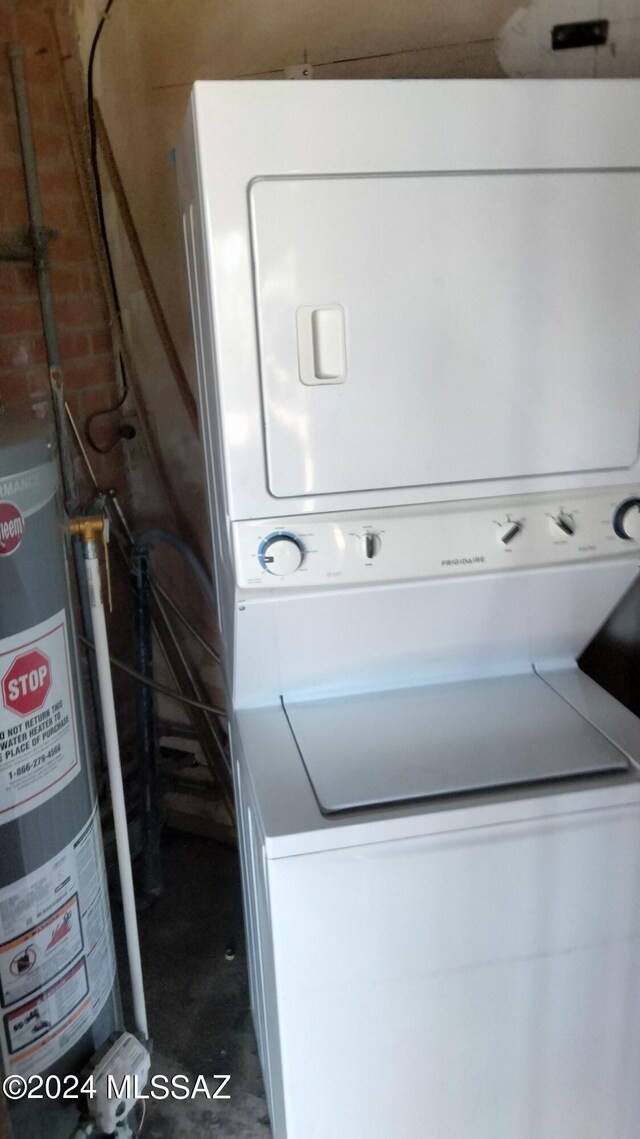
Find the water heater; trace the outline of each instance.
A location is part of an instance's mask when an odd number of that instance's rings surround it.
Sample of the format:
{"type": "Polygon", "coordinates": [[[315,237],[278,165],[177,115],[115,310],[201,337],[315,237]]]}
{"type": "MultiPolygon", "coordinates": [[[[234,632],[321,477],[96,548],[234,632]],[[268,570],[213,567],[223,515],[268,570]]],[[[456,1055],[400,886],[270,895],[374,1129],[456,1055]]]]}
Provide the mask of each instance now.
{"type": "MultiPolygon", "coordinates": [[[[49,434],[42,425],[6,412],[0,415],[0,1063],[4,1075],[39,1076],[76,1074],[119,1024],[119,999],[98,805],[86,737],[58,491],[57,467],[49,434]]],[[[34,1122],[38,1100],[13,1105],[16,1137],[44,1134],[34,1122]]],[[[45,1103],[48,1137],[56,1133],[55,1113],[65,1114],[63,1100],[45,1103]]]]}

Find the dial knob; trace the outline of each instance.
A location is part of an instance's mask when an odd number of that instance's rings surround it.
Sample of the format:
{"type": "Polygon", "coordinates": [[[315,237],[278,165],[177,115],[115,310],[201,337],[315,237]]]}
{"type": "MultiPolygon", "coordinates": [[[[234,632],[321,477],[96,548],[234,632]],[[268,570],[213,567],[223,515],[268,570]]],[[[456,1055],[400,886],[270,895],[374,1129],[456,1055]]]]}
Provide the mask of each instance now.
{"type": "Polygon", "coordinates": [[[262,567],[270,574],[283,577],[291,574],[297,570],[303,561],[304,549],[298,538],[293,534],[286,532],[277,532],[267,536],[261,544],[258,553],[258,558],[262,567]]]}
{"type": "Polygon", "coordinates": [[[524,525],[523,521],[507,519],[503,524],[498,534],[499,541],[505,546],[509,546],[518,535],[522,532],[524,525]]]}
{"type": "Polygon", "coordinates": [[[381,544],[381,540],[379,534],[372,532],[367,532],[362,539],[362,548],[364,556],[367,561],[371,561],[376,557],[380,550],[381,544]]]}
{"type": "Polygon", "coordinates": [[[552,529],[557,533],[558,531],[565,536],[574,536],[576,529],[576,525],[573,516],[564,511],[560,511],[557,515],[553,516],[552,520],[552,529]]]}
{"type": "Polygon", "coordinates": [[[613,528],[618,537],[628,540],[640,541],[640,498],[629,498],[621,503],[616,509],[613,520],[613,528]]]}

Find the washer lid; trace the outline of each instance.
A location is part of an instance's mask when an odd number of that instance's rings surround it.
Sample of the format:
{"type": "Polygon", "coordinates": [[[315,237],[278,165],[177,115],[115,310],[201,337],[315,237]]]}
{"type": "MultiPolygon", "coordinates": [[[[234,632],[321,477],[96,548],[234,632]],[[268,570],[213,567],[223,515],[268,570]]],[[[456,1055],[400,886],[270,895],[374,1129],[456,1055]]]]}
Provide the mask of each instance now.
{"type": "Polygon", "coordinates": [[[626,772],[629,765],[627,757],[534,673],[470,681],[312,701],[286,701],[285,712],[321,809],[328,813],[387,803],[598,773],[626,772]]]}

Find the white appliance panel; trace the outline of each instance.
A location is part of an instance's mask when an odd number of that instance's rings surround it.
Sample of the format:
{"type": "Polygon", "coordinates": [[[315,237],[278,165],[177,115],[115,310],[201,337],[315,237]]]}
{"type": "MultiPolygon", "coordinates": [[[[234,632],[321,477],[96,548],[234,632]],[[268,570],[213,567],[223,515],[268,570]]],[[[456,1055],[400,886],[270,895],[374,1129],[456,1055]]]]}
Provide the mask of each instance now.
{"type": "Polygon", "coordinates": [[[315,855],[271,860],[268,865],[277,993],[287,1118],[286,1139],[521,1139],[636,1139],[640,1105],[640,1022],[634,1011],[640,979],[640,903],[637,886],[640,869],[640,815],[637,808],[588,812],[520,825],[471,829],[438,837],[372,844],[315,855]]]}
{"type": "Polygon", "coordinates": [[[267,704],[281,698],[313,698],[528,671],[532,664],[564,668],[575,660],[636,576],[634,563],[613,561],[502,574],[481,574],[365,588],[316,590],[307,594],[297,590],[241,600],[238,604],[233,698],[236,708],[267,704]]]}
{"type": "Polygon", "coordinates": [[[285,711],[304,764],[322,809],[328,813],[373,805],[583,775],[628,770],[628,759],[536,674],[517,675],[324,700],[285,701],[285,711]]]}
{"type": "Polygon", "coordinates": [[[634,171],[563,171],[267,179],[254,182],[250,192],[269,488],[278,497],[506,479],[629,468],[637,461],[640,418],[637,299],[640,289],[640,174],[634,171]]]}
{"type": "Polygon", "coordinates": [[[637,563],[640,559],[640,512],[636,504],[625,510],[625,504],[640,502],[638,485],[600,490],[470,501],[357,513],[271,518],[232,524],[236,579],[243,591],[302,589],[331,585],[362,585],[404,580],[465,575],[621,558],[637,563]],[[272,566],[259,556],[264,542],[284,534],[297,547],[299,559],[295,568],[272,566]],[[627,529],[634,523],[639,536],[621,538],[615,523],[622,513],[627,529]]]}

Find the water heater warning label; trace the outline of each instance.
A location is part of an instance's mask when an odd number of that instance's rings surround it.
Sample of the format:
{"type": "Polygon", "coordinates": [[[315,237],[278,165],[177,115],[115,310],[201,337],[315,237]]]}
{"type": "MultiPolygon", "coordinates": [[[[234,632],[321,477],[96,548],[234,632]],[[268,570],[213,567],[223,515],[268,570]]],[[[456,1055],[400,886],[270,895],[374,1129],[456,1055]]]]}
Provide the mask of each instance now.
{"type": "Polygon", "coordinates": [[[0,824],[16,818],[49,799],[73,779],[80,769],[80,764],[65,613],[61,611],[50,619],[16,636],[0,640],[0,824]]]}
{"type": "Polygon", "coordinates": [[[36,871],[0,890],[0,1052],[7,1072],[27,1076],[44,1071],[80,1039],[94,1021],[111,994],[115,976],[115,962],[102,851],[99,814],[97,808],[75,839],[36,871]]]}

